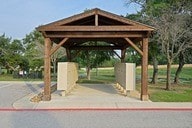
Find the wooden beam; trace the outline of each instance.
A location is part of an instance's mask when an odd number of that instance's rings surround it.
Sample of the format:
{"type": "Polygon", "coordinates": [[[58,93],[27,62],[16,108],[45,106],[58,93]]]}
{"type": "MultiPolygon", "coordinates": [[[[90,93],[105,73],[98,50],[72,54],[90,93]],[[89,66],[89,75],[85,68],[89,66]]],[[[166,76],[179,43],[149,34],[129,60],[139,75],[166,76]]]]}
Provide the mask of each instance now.
{"type": "Polygon", "coordinates": [[[143,51],[140,50],[137,46],[138,45],[136,45],[128,38],[124,38],[138,53],[140,53],[141,56],[143,56],[143,51]]]}
{"type": "Polygon", "coordinates": [[[146,37],[145,33],[141,32],[132,32],[134,31],[128,32],[110,32],[106,31],[100,32],[91,32],[93,31],[85,32],[80,32],[76,31],[78,32],[46,32],[47,37],[52,38],[126,38],[130,37],[141,38],[146,37]]]}
{"type": "MultiPolygon", "coordinates": [[[[139,27],[137,26],[127,26],[129,25],[121,26],[116,25],[114,26],[47,26],[43,27],[43,26],[40,28],[38,28],[38,31],[90,31],[88,32],[93,31],[142,31],[146,32],[149,31],[153,31],[153,29],[149,28],[142,26],[144,27],[140,26],[139,27]]],[[[95,21],[95,25],[99,24],[97,22],[99,21],[95,21]]],[[[95,16],[95,20],[97,20],[97,16],[95,16]]],[[[148,35],[148,33],[145,34],[148,35]]]]}
{"type": "Polygon", "coordinates": [[[143,101],[147,101],[148,99],[148,38],[143,38],[142,45],[143,52],[142,61],[142,71],[141,76],[142,74],[141,79],[142,77],[141,82],[141,100],[143,101]]]}
{"type": "Polygon", "coordinates": [[[119,50],[123,48],[119,46],[118,46],[72,46],[68,48],[71,50],[119,50]]]}
{"type": "Polygon", "coordinates": [[[64,38],[60,43],[53,48],[51,50],[50,55],[51,55],[59,49],[68,39],[69,38],[64,38]]]}
{"type": "Polygon", "coordinates": [[[44,94],[43,99],[44,101],[48,101],[51,100],[51,59],[50,55],[51,45],[52,44],[49,38],[45,38],[44,41],[45,45],[44,56],[44,94]]]}

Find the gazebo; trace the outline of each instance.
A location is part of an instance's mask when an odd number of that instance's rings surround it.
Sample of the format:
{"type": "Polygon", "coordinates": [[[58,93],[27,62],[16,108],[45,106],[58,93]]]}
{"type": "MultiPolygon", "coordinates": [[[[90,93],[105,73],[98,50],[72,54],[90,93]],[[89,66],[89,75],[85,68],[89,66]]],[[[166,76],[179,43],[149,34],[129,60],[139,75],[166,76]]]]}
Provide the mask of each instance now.
{"type": "Polygon", "coordinates": [[[128,19],[118,15],[95,8],[95,9],[90,10],[83,13],[79,14],[45,25],[39,27],[36,29],[43,34],[44,38],[45,51],[44,62],[44,93],[43,100],[47,101],[51,100],[51,55],[61,47],[65,48],[67,53],[67,57],[68,61],[72,61],[73,57],[78,54],[79,50],[121,50],[121,54],[119,57],[121,58],[121,62],[124,62],[125,58],[126,48],[132,47],[141,55],[142,59],[142,63],[141,70],[142,68],[141,79],[141,100],[148,100],[148,72],[147,74],[148,68],[148,39],[150,34],[154,29],[153,27],[137,22],[128,19]],[[97,45],[86,46],[82,44],[89,41],[101,41],[105,42],[110,45],[104,46],[97,45]],[[76,55],[72,55],[72,50],[76,51],[76,55]],[[57,45],[53,47],[53,42],[57,44],[57,45]]]}

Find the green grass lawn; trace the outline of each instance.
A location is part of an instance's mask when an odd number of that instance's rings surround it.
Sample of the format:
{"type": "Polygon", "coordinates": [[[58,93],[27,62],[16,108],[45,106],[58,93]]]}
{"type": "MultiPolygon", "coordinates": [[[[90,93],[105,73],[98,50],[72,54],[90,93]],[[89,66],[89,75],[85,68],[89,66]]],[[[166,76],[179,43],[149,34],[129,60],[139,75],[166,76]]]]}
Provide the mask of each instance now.
{"type": "Polygon", "coordinates": [[[192,102],[192,85],[172,85],[172,89],[169,91],[165,90],[164,87],[165,89],[165,84],[159,84],[155,85],[149,85],[149,96],[152,101],[157,102],[192,102]]]}
{"type": "MultiPolygon", "coordinates": [[[[155,102],[192,102],[192,67],[184,67],[180,76],[180,81],[179,85],[173,85],[172,84],[170,92],[165,90],[166,82],[166,69],[164,68],[160,68],[159,71],[158,84],[155,85],[149,84],[149,94],[150,100],[154,101],[155,102]]],[[[91,72],[91,80],[87,80],[86,78],[86,74],[85,70],[79,70],[79,73],[81,77],[78,82],[81,83],[99,83],[103,84],[108,83],[114,83],[115,81],[114,71],[111,67],[111,69],[99,69],[96,75],[96,71],[94,68],[91,72]]],[[[13,79],[12,75],[0,75],[0,81],[42,81],[42,79],[22,79],[24,78],[17,79],[13,79]]],[[[136,88],[139,92],[140,90],[141,82],[141,69],[137,68],[136,73],[136,88]]],[[[149,76],[149,82],[150,82],[153,70],[151,69],[148,70],[149,76]]],[[[172,81],[173,79],[175,71],[176,73],[176,68],[172,68],[172,81]]]]}
{"type": "MultiPolygon", "coordinates": [[[[190,67],[185,67],[182,72],[180,76],[180,84],[178,85],[172,85],[170,91],[165,90],[166,82],[166,69],[164,68],[159,69],[159,75],[158,84],[154,85],[149,84],[149,94],[150,100],[152,100],[154,102],[192,102],[192,68],[190,67]]],[[[85,77],[85,71],[81,70],[80,71],[79,70],[80,74],[84,74],[84,78],[80,79],[79,82],[82,83],[114,83],[115,81],[114,70],[112,69],[102,69],[100,70],[99,70],[97,76],[96,74],[96,70],[92,70],[91,73],[91,80],[87,80],[85,77]]],[[[136,71],[136,79],[137,83],[136,88],[139,92],[140,90],[141,82],[141,71],[142,70],[138,69],[136,71]]],[[[150,82],[153,70],[151,69],[148,70],[149,76],[149,82],[150,82]]],[[[172,81],[173,79],[175,71],[176,73],[176,68],[172,68],[172,81]]]]}
{"type": "Polygon", "coordinates": [[[114,69],[99,69],[97,73],[96,74],[96,69],[92,69],[94,70],[91,70],[91,80],[87,80],[86,76],[86,72],[83,70],[79,70],[79,74],[82,74],[83,77],[79,79],[79,81],[77,82],[82,83],[104,83],[102,84],[107,83],[114,83],[115,81],[114,69]]]}

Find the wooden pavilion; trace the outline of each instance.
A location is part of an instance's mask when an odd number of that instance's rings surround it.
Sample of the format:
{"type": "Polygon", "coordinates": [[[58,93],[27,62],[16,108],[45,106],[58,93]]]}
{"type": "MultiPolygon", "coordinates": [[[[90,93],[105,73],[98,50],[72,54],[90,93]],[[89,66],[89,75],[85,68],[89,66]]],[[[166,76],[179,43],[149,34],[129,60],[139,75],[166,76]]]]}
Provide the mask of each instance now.
{"type": "Polygon", "coordinates": [[[148,68],[148,39],[150,34],[154,29],[153,27],[140,23],[136,22],[120,16],[96,8],[91,10],[90,10],[83,13],[79,14],[45,25],[39,27],[36,29],[43,34],[44,38],[45,51],[44,62],[44,95],[43,100],[47,101],[51,100],[51,60],[51,55],[56,51],[62,46],[62,47],[66,48],[67,55],[68,61],[72,61],[73,57],[78,54],[79,50],[121,50],[121,56],[119,56],[124,63],[125,58],[126,48],[130,47],[130,46],[134,48],[142,57],[141,90],[141,100],[148,100],[148,72],[147,74],[148,68]],[[89,41],[103,41],[109,44],[105,46],[94,45],[88,46],[82,45],[89,41]],[[76,50],[76,54],[72,56],[72,50],[76,50]],[[57,44],[57,46],[53,47],[53,42],[57,44]]]}

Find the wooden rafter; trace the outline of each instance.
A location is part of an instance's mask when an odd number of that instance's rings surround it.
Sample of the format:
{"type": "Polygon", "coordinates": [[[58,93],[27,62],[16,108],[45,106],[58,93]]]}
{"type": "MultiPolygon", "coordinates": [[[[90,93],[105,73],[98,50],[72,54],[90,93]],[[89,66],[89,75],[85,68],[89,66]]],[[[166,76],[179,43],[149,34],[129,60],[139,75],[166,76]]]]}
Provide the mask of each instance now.
{"type": "Polygon", "coordinates": [[[143,55],[143,51],[136,46],[138,45],[136,45],[128,38],[124,38],[136,51],[140,53],[140,55],[144,56],[143,55]]]}
{"type": "Polygon", "coordinates": [[[64,38],[60,43],[53,48],[51,50],[50,55],[51,55],[61,47],[68,39],[69,38],[64,38]]]}

